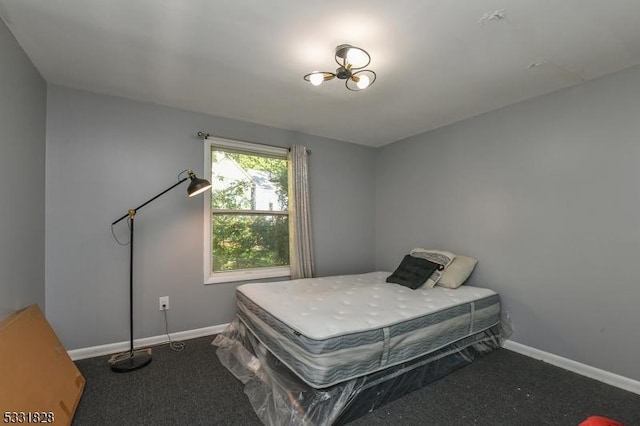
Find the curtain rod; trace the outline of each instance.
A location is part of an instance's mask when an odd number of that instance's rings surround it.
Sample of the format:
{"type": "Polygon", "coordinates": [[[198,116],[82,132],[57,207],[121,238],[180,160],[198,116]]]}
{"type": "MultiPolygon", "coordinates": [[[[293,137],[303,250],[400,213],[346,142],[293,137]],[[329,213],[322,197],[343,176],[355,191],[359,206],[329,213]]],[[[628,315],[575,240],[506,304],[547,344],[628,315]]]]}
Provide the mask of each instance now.
{"type": "MultiPolygon", "coordinates": [[[[208,133],[203,132],[198,130],[197,135],[198,137],[204,140],[209,138],[211,135],[208,133]]],[[[255,142],[249,142],[251,143],[270,147],[281,148],[285,148],[289,150],[290,152],[290,148],[279,146],[267,144],[255,142]]],[[[307,148],[307,154],[311,155],[311,150],[307,148]]]]}

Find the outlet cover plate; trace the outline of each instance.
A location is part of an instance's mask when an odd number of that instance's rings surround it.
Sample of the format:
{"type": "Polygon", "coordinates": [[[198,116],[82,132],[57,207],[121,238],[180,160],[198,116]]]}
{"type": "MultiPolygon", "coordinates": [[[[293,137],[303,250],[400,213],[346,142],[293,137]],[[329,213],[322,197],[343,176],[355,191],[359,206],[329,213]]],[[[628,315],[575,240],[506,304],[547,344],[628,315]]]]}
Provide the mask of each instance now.
{"type": "Polygon", "coordinates": [[[159,297],[159,309],[160,311],[169,309],[169,296],[162,296],[164,297],[159,297]]]}

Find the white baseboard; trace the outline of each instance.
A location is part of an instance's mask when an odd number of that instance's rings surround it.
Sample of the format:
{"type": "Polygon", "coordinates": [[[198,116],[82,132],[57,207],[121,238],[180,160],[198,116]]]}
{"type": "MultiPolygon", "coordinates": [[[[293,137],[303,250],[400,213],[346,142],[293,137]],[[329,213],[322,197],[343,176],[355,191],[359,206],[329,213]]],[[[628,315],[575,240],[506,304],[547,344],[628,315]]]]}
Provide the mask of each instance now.
{"type": "Polygon", "coordinates": [[[622,376],[553,354],[537,349],[509,340],[503,344],[504,348],[548,363],[573,372],[605,383],[640,395],[640,381],[638,381],[622,376]]]}
{"type": "MultiPolygon", "coordinates": [[[[130,347],[130,341],[125,341],[86,348],[76,349],[67,352],[73,361],[99,356],[107,355],[127,351],[130,347]]],[[[173,333],[170,334],[172,341],[181,341],[220,333],[226,328],[228,324],[219,325],[173,333]]],[[[140,348],[154,346],[159,344],[168,343],[167,334],[158,336],[138,339],[134,339],[134,348],[140,348]]]]}

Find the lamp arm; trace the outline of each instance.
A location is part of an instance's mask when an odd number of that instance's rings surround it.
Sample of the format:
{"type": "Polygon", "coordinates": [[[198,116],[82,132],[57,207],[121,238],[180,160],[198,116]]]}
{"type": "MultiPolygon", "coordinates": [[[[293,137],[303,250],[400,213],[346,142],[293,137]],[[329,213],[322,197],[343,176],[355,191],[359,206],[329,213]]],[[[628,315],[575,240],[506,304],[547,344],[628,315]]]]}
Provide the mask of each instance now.
{"type": "Polygon", "coordinates": [[[176,187],[190,178],[191,174],[188,176],[183,178],[176,183],[153,197],[137,207],[129,210],[126,214],[116,220],[112,224],[112,226],[116,224],[126,218],[135,216],[136,212],[138,210],[166,193],[176,187]]]}

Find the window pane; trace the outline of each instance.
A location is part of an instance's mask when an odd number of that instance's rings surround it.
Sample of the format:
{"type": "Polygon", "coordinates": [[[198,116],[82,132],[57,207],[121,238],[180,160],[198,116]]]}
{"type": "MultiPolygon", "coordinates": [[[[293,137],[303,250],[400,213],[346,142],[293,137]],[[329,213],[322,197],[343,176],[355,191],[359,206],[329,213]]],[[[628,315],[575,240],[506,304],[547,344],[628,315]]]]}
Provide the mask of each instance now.
{"type": "Polygon", "coordinates": [[[233,209],[279,211],[286,211],[288,207],[288,191],[287,160],[282,158],[276,158],[257,155],[245,154],[212,149],[212,209],[233,209]]]}
{"type": "Polygon", "coordinates": [[[284,266],[289,265],[289,238],[288,215],[224,214],[215,214],[212,218],[212,267],[214,272],[265,267],[284,266]]]}

